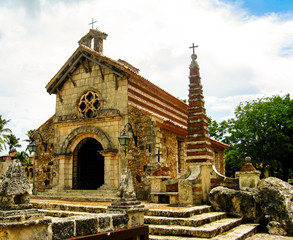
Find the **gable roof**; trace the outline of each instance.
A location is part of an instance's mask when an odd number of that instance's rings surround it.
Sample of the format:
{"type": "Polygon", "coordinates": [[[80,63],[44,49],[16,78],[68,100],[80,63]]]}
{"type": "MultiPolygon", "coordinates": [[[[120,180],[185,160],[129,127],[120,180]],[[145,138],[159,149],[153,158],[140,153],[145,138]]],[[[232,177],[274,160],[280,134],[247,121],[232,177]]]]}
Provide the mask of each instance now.
{"type": "Polygon", "coordinates": [[[67,80],[70,79],[71,75],[80,65],[84,61],[91,61],[102,67],[103,67],[109,70],[119,77],[131,77],[142,84],[147,86],[152,89],[152,91],[158,92],[161,95],[163,95],[169,99],[174,103],[176,103],[182,107],[187,109],[187,105],[180,100],[164,90],[143,77],[139,75],[137,69],[125,61],[117,61],[105,56],[102,54],[82,44],[80,45],[66,62],[46,86],[46,89],[49,94],[56,94],[67,80]]]}
{"type": "Polygon", "coordinates": [[[80,44],[80,45],[76,50],[46,86],[47,91],[49,94],[56,93],[58,88],[61,87],[64,83],[66,81],[70,78],[72,73],[85,61],[92,61],[101,66],[108,69],[118,76],[123,77],[126,70],[125,66],[117,61],[111,59],[98,52],[95,51],[88,47],[84,45],[80,44]]]}

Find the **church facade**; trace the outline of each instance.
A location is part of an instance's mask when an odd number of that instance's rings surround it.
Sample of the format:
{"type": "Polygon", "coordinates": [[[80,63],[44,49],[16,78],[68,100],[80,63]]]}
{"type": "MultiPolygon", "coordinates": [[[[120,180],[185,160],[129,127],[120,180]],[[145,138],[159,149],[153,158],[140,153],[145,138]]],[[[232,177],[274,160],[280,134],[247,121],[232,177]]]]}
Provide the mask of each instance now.
{"type": "MultiPolygon", "coordinates": [[[[186,161],[188,151],[186,142],[187,136],[188,105],[147,80],[139,74],[139,70],[124,60],[116,61],[103,55],[103,42],[108,35],[92,28],[79,42],[79,46],[76,50],[46,86],[47,93],[56,95],[56,112],[48,121],[38,128],[39,133],[43,136],[44,144],[38,144],[38,149],[36,153],[37,175],[37,185],[39,192],[47,189],[70,190],[91,190],[104,189],[116,191],[119,186],[120,178],[123,168],[127,167],[131,170],[137,197],[141,199],[149,199],[151,189],[150,176],[157,175],[167,176],[171,179],[179,178],[185,171],[187,166],[186,161]],[[120,145],[118,140],[124,128],[131,126],[133,132],[127,132],[132,139],[127,149],[120,145]]],[[[228,146],[210,138],[212,163],[220,174],[224,174],[224,151],[228,146]]]]}

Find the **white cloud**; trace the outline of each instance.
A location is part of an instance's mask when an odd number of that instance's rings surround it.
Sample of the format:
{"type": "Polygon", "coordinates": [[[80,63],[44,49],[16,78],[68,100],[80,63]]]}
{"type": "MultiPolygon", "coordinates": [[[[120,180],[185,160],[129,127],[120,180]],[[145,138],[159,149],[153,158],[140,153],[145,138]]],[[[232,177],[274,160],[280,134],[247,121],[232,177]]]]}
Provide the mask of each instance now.
{"type": "Polygon", "coordinates": [[[77,47],[77,41],[90,29],[88,24],[94,17],[98,22],[95,26],[109,35],[104,44],[104,54],[114,59],[124,59],[140,69],[143,76],[177,97],[188,98],[188,80],[191,50],[187,48],[193,43],[200,45],[197,50],[208,115],[219,121],[231,115],[239,102],[257,98],[270,93],[293,93],[291,64],[293,56],[293,18],[286,16],[284,20],[281,15],[268,15],[264,17],[249,16],[245,11],[236,6],[222,3],[217,0],[184,0],[180,1],[170,0],[127,0],[123,1],[111,0],[57,1],[42,0],[33,2],[30,6],[22,4],[8,5],[0,5],[0,21],[5,24],[0,25],[0,114],[11,119],[10,127],[18,137],[23,138],[27,130],[36,128],[54,114],[55,95],[49,96],[44,89],[46,85],[77,47]]]}

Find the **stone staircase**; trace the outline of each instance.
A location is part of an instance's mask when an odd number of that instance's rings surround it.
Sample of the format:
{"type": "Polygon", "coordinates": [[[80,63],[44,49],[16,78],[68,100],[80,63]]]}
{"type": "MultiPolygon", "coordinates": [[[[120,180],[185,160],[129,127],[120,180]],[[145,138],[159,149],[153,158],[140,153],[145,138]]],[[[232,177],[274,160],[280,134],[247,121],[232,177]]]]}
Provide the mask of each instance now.
{"type": "Polygon", "coordinates": [[[106,202],[111,201],[117,199],[119,199],[117,195],[116,196],[117,190],[108,189],[88,190],[59,190],[49,189],[44,192],[40,192],[39,191],[37,195],[32,196],[33,199],[53,199],[66,200],[71,201],[69,200],[80,201],[91,201],[106,202]]]}
{"type": "Polygon", "coordinates": [[[171,240],[196,239],[200,240],[209,239],[215,239],[220,240],[224,239],[229,240],[238,240],[245,239],[251,236],[256,232],[257,224],[241,224],[242,218],[234,218],[228,217],[226,213],[220,212],[211,212],[211,206],[203,206],[196,206],[188,208],[160,209],[150,209],[145,218],[145,224],[149,225],[150,235],[150,240],[160,240],[167,239],[171,240]]]}

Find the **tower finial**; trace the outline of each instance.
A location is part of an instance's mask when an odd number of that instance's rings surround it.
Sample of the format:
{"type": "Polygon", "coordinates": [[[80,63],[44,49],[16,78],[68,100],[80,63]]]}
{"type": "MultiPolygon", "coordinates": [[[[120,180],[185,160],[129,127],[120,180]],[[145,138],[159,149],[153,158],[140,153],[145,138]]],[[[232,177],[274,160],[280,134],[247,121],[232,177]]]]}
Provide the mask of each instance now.
{"type": "Polygon", "coordinates": [[[199,47],[197,46],[199,45],[194,45],[194,44],[193,42],[191,47],[188,48],[192,49],[191,48],[193,49],[193,54],[191,55],[192,61],[190,65],[190,68],[197,68],[199,67],[197,61],[196,62],[197,56],[195,53],[195,48],[199,47]]]}
{"type": "Polygon", "coordinates": [[[94,18],[92,18],[92,22],[87,25],[92,25],[92,30],[93,28],[94,23],[97,23],[97,21],[94,21],[94,18]]]}
{"type": "Polygon", "coordinates": [[[198,45],[195,46],[193,42],[191,47],[188,47],[191,49],[192,47],[193,51],[193,56],[195,53],[195,48],[199,47],[198,46],[198,45]]]}

